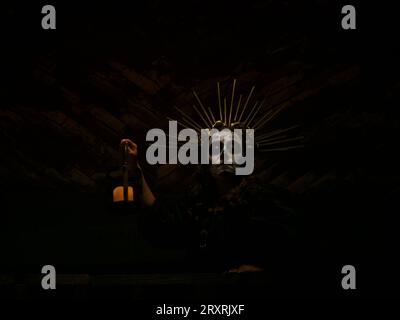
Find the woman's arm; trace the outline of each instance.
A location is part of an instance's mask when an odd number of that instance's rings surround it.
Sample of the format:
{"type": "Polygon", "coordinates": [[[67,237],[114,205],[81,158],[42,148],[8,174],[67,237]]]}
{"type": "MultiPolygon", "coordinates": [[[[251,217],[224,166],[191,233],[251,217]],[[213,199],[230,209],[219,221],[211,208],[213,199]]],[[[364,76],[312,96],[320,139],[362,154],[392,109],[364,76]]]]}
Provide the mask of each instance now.
{"type": "Polygon", "coordinates": [[[146,181],[143,174],[142,175],[142,200],[145,206],[152,206],[154,203],[156,199],[146,181]]]}
{"type": "MultiPolygon", "coordinates": [[[[128,139],[122,139],[120,145],[121,143],[121,146],[127,145],[128,147],[129,162],[129,166],[134,169],[139,168],[140,170],[140,167],[137,160],[138,150],[137,146],[135,143],[128,139]]],[[[156,199],[150,188],[147,183],[143,174],[142,175],[142,200],[144,205],[147,206],[152,206],[154,203],[156,199]]]]}
{"type": "MultiPolygon", "coordinates": [[[[162,196],[160,196],[156,199],[143,174],[141,175],[142,185],[141,199],[145,208],[139,216],[137,220],[139,225],[139,229],[146,239],[156,246],[164,248],[181,248],[187,246],[189,235],[191,234],[190,223],[188,225],[187,217],[185,209],[181,207],[181,203],[177,204],[173,200],[172,203],[162,196]]],[[[121,146],[128,146],[129,167],[133,170],[141,168],[137,160],[138,150],[137,145],[129,139],[122,139],[121,146]]]]}

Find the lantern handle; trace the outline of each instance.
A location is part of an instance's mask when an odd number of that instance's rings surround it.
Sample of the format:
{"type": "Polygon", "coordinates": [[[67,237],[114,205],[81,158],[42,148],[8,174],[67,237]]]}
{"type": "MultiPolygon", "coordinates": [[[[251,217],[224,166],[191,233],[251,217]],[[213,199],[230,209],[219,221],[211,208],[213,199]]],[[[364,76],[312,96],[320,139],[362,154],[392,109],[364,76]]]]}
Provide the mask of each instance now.
{"type": "Polygon", "coordinates": [[[124,144],[123,155],[123,164],[125,167],[128,163],[128,155],[129,151],[128,147],[128,143],[126,143],[124,144]]]}
{"type": "Polygon", "coordinates": [[[128,143],[126,143],[124,144],[123,155],[123,185],[124,201],[127,202],[128,200],[128,189],[129,185],[128,181],[129,177],[128,170],[129,166],[128,165],[128,154],[129,150],[128,147],[128,143]]]}

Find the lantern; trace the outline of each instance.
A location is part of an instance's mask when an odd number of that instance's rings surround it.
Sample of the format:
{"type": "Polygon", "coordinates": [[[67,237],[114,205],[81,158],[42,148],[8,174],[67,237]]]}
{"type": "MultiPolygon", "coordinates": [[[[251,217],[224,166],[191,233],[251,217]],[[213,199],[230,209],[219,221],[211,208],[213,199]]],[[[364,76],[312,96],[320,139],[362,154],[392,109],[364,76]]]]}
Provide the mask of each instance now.
{"type": "Polygon", "coordinates": [[[129,185],[129,176],[128,153],[128,145],[124,144],[123,149],[123,153],[122,176],[122,185],[117,186],[113,190],[113,202],[116,203],[130,203],[135,201],[135,190],[133,186],[129,185]]]}

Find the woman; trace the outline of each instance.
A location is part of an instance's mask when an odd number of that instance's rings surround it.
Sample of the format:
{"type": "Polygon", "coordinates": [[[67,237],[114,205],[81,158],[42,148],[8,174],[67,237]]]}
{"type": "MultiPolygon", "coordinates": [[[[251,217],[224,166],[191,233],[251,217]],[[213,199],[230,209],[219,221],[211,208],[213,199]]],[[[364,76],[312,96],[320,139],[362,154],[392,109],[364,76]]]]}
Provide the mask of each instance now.
{"type": "MultiPolygon", "coordinates": [[[[290,224],[293,220],[293,215],[288,205],[291,201],[289,193],[271,186],[255,176],[246,177],[233,175],[231,168],[226,168],[222,165],[200,166],[193,178],[193,182],[182,195],[160,195],[156,197],[149,187],[143,175],[141,177],[142,186],[141,195],[142,203],[146,209],[141,219],[141,229],[148,238],[159,245],[179,247],[186,247],[191,265],[203,270],[207,268],[229,270],[233,272],[247,272],[260,271],[287,255],[288,241],[291,236],[290,224]]],[[[136,144],[128,139],[123,139],[120,145],[127,145],[130,158],[130,163],[133,168],[140,168],[137,161],[138,149],[136,144]]]]}

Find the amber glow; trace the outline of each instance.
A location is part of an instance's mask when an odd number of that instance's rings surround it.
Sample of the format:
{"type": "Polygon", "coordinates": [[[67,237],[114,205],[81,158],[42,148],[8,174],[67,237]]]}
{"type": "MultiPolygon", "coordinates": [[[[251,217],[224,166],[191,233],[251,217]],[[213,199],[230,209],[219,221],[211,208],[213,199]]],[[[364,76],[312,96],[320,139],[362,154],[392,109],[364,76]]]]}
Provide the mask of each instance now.
{"type": "MultiPolygon", "coordinates": [[[[113,191],[113,202],[118,202],[125,201],[124,194],[124,187],[122,186],[117,186],[113,191]]],[[[130,185],[127,190],[127,201],[134,201],[134,190],[130,185]]]]}

